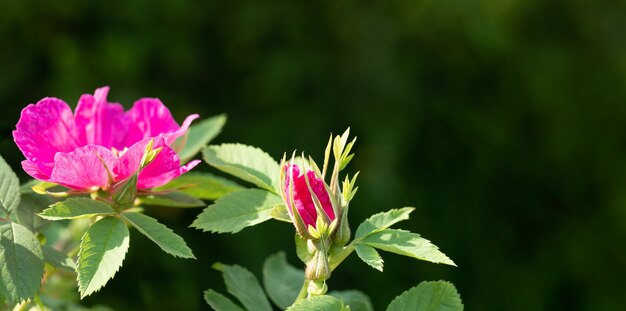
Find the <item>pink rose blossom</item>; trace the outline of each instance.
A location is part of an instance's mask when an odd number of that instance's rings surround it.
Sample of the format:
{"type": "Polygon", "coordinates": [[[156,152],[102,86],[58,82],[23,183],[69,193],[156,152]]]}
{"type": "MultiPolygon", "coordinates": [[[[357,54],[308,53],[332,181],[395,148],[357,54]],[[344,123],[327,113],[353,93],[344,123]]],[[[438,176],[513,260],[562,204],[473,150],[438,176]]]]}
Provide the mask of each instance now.
{"type": "Polygon", "coordinates": [[[313,198],[313,194],[317,197],[326,215],[332,223],[335,219],[335,215],[331,201],[323,180],[317,177],[313,170],[308,170],[305,175],[301,173],[300,168],[295,164],[288,163],[284,167],[284,197],[287,205],[287,209],[292,219],[294,216],[292,213],[292,201],[306,228],[310,225],[315,228],[316,227],[317,213],[313,198]],[[313,193],[310,192],[307,183],[307,177],[311,189],[313,193]]]}
{"type": "Polygon", "coordinates": [[[176,123],[167,108],[157,98],[144,98],[136,101],[131,109],[125,112],[120,103],[109,103],[106,98],[109,90],[107,86],[96,90],[94,95],[88,94],[82,95],[73,114],[67,103],[59,99],[47,97],[23,109],[13,134],[15,142],[26,158],[22,163],[24,170],[33,177],[44,181],[56,183],[73,189],[84,190],[98,188],[108,189],[114,183],[129,177],[137,171],[146,146],[150,140],[154,139],[154,148],[163,148],[156,158],[138,174],[137,187],[143,189],[160,186],[188,171],[201,161],[196,160],[182,166],[176,153],[170,146],[178,137],[184,135],[192,121],[199,116],[194,114],[187,117],[181,127],[176,123]]]}

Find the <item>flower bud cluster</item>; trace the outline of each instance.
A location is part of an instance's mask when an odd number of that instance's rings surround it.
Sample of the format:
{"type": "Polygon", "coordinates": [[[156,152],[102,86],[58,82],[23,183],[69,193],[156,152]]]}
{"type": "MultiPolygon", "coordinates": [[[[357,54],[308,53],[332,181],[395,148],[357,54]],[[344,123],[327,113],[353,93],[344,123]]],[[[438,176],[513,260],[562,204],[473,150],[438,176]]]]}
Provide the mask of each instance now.
{"type": "Polygon", "coordinates": [[[350,230],[347,219],[349,203],[357,189],[354,185],[356,180],[356,174],[351,180],[347,177],[340,188],[339,172],[344,169],[353,157],[350,151],[355,141],[348,143],[349,129],[342,135],[330,139],[325,152],[325,159],[322,172],[310,156],[307,160],[304,156],[296,160],[294,156],[287,162],[284,158],[281,165],[280,191],[288,213],[295,227],[297,234],[306,240],[311,257],[306,264],[306,278],[311,280],[314,288],[309,288],[309,295],[316,295],[320,292],[324,292],[324,281],[330,277],[331,270],[329,260],[332,255],[331,249],[344,246],[350,241],[350,230]],[[331,149],[334,155],[334,163],[330,177],[330,185],[323,180],[329,165],[329,160],[331,149]]]}

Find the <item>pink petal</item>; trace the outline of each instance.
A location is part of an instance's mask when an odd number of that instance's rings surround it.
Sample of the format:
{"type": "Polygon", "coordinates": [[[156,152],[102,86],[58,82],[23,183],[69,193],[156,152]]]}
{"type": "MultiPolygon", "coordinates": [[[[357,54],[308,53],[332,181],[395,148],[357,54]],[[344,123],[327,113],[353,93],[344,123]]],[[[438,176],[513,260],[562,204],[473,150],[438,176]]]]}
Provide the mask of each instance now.
{"type": "Polygon", "coordinates": [[[106,187],[109,183],[109,177],[105,165],[110,169],[115,165],[116,159],[112,152],[108,149],[101,146],[93,145],[88,145],[79,148],[69,153],[57,153],[54,160],[55,162],[50,181],[54,182],[73,189],[88,189],[92,187],[106,187]]]}
{"type": "Polygon", "coordinates": [[[177,138],[184,135],[187,131],[193,120],[199,118],[199,114],[192,114],[187,117],[184,121],[182,126],[176,131],[172,133],[162,135],[165,139],[166,144],[168,145],[172,145],[177,138]]]}
{"type": "MultiPolygon", "coordinates": [[[[320,202],[324,211],[329,218],[331,222],[335,219],[333,207],[328,193],[325,187],[323,180],[319,178],[315,175],[314,171],[311,170],[307,172],[308,180],[311,188],[320,202]]],[[[306,179],[305,181],[305,187],[306,185],[306,179]]]]}
{"type": "Polygon", "coordinates": [[[75,114],[76,124],[86,144],[94,144],[103,146],[109,148],[114,147],[120,150],[124,148],[123,144],[125,137],[125,132],[128,122],[128,117],[125,115],[123,107],[117,103],[108,103],[106,98],[110,87],[103,87],[96,90],[94,95],[88,94],[82,95],[78,103],[75,114]]]}
{"type": "Polygon", "coordinates": [[[135,102],[132,108],[126,113],[129,118],[131,123],[129,127],[125,142],[125,146],[129,146],[146,138],[152,137],[156,137],[162,134],[173,133],[180,129],[177,123],[176,123],[167,107],[166,108],[158,98],[144,98],[135,102]]]}
{"type": "Polygon", "coordinates": [[[294,164],[285,165],[285,177],[286,179],[284,192],[288,202],[288,211],[291,215],[291,205],[292,203],[290,198],[293,198],[293,202],[296,210],[302,219],[306,228],[310,225],[315,226],[315,222],[317,218],[317,214],[307,187],[304,179],[298,166],[294,164]]]}
{"type": "Polygon", "coordinates": [[[133,145],[124,152],[117,160],[114,166],[113,171],[116,176],[116,180],[123,180],[129,177],[133,174],[138,170],[140,166],[140,162],[143,156],[146,146],[150,139],[145,139],[133,145]]]}
{"type": "Polygon", "coordinates": [[[79,137],[75,122],[74,117],[70,108],[64,101],[54,98],[44,98],[34,105],[32,103],[22,110],[20,118],[13,133],[14,140],[21,151],[29,162],[29,174],[33,173],[41,177],[50,177],[54,161],[55,154],[58,152],[69,152],[80,146],[85,144],[79,137]],[[39,173],[35,173],[33,167],[37,167],[39,173]]]}
{"type": "MultiPolygon", "coordinates": [[[[146,167],[141,172],[138,176],[137,188],[141,189],[157,187],[165,184],[175,178],[186,172],[198,164],[199,160],[193,161],[184,166],[180,167],[180,160],[177,155],[170,147],[166,145],[164,139],[159,137],[155,139],[153,147],[155,149],[161,147],[162,149],[154,160],[146,167]]],[[[130,147],[118,160],[114,170],[117,180],[122,180],[130,176],[139,169],[140,162],[145,151],[145,148],[150,139],[144,139],[130,147]]]]}
{"type": "Polygon", "coordinates": [[[154,161],[142,170],[138,177],[138,182],[137,187],[141,189],[158,187],[167,183],[171,180],[179,176],[199,163],[196,162],[187,164],[187,166],[181,167],[180,160],[175,152],[171,148],[164,144],[162,144],[163,148],[154,161]]]}
{"type": "MultiPolygon", "coordinates": [[[[168,167],[168,165],[157,166],[156,161],[152,163],[142,171],[138,177],[138,188],[141,189],[153,188],[161,186],[166,184],[170,181],[189,171],[201,162],[200,160],[193,160],[185,165],[174,168],[168,171],[163,169],[164,167],[168,167]],[[150,168],[155,167],[154,171],[150,168]]],[[[172,164],[176,161],[171,161],[172,164]]],[[[177,163],[180,163],[179,159],[177,163]]]]}
{"type": "Polygon", "coordinates": [[[49,174],[46,174],[42,173],[38,166],[34,163],[28,160],[25,160],[21,162],[21,164],[25,172],[27,172],[31,177],[42,180],[46,181],[50,178],[49,174]]]}
{"type": "MultiPolygon", "coordinates": [[[[298,213],[307,227],[309,225],[316,226],[317,212],[313,199],[305,178],[297,164],[289,164],[284,167],[285,173],[285,188],[283,189],[285,198],[288,198],[287,206],[291,206],[291,198],[293,198],[293,202],[298,213]]],[[[312,169],[306,172],[310,186],[316,196],[320,202],[324,211],[332,222],[335,218],[332,203],[324,185],[324,181],[316,176],[312,169]]],[[[288,210],[291,216],[291,207],[288,210]]]]}

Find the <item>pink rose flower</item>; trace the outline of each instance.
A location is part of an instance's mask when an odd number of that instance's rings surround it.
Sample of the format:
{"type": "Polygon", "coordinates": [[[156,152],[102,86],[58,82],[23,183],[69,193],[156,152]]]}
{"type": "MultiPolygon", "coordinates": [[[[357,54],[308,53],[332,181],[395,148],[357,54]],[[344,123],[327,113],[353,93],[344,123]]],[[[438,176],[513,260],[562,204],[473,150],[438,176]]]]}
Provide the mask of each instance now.
{"type": "Polygon", "coordinates": [[[335,221],[335,215],[331,201],[323,180],[316,176],[315,172],[311,170],[305,172],[306,176],[301,172],[299,167],[295,164],[287,163],[284,167],[284,187],[283,192],[287,207],[287,211],[293,220],[294,216],[292,210],[292,201],[295,206],[295,209],[303,221],[306,229],[310,226],[316,229],[316,222],[318,215],[314,201],[314,195],[319,201],[324,211],[330,222],[335,221]],[[307,178],[310,188],[314,193],[310,192],[307,183],[307,178]]]}
{"type": "Polygon", "coordinates": [[[73,114],[67,103],[59,99],[47,97],[23,109],[13,134],[15,142],[26,158],[22,163],[22,167],[30,176],[43,181],[56,183],[72,189],[83,190],[108,189],[116,182],[126,179],[138,171],[146,146],[150,140],[154,139],[154,148],[163,148],[156,158],[139,173],[137,181],[137,189],[143,189],[157,187],[164,184],[195,167],[200,161],[196,160],[182,166],[176,153],[170,146],[178,137],[184,135],[192,121],[197,118],[198,114],[188,115],[181,127],[175,122],[169,110],[157,98],[143,98],[136,101],[131,109],[125,112],[120,103],[109,103],[106,98],[109,90],[107,86],[96,90],[94,95],[86,94],[81,96],[73,114]]]}

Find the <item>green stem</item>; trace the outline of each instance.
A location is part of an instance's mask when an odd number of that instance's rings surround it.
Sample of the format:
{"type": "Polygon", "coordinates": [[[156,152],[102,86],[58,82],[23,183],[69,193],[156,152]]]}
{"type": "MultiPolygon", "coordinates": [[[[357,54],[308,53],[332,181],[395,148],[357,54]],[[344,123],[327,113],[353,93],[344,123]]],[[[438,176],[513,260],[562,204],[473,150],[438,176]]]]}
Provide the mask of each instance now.
{"type": "Polygon", "coordinates": [[[45,311],[45,307],[38,294],[36,294],[34,298],[35,303],[37,306],[41,311],[45,311]]]}
{"type": "Polygon", "coordinates": [[[357,240],[353,240],[352,242],[347,245],[340,251],[334,254],[330,261],[330,266],[331,272],[339,266],[355,249],[355,241],[357,240]]]}
{"type": "Polygon", "coordinates": [[[308,289],[308,285],[312,281],[306,278],[304,279],[303,285],[294,303],[306,298],[307,297],[308,289]]]}

